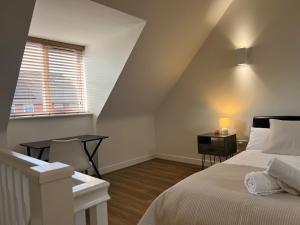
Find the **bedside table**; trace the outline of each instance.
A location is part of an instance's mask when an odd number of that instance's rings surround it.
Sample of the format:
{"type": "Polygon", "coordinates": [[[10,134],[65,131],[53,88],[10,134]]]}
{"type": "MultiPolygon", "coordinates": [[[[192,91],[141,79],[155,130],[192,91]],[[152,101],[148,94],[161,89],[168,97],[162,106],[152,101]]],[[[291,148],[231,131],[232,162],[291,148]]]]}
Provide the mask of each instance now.
{"type": "Polygon", "coordinates": [[[237,140],[237,153],[239,153],[246,150],[247,145],[249,141],[247,140],[237,140]]]}
{"type": "Polygon", "coordinates": [[[207,154],[208,156],[209,154],[211,166],[212,165],[212,161],[211,156],[213,156],[214,158],[214,163],[215,161],[215,156],[219,157],[220,162],[222,161],[220,157],[224,157],[227,159],[233,155],[237,152],[237,149],[236,134],[230,134],[226,135],[210,133],[205,133],[207,134],[198,135],[197,137],[198,149],[198,153],[203,155],[202,156],[202,169],[204,169],[205,158],[207,154]]]}

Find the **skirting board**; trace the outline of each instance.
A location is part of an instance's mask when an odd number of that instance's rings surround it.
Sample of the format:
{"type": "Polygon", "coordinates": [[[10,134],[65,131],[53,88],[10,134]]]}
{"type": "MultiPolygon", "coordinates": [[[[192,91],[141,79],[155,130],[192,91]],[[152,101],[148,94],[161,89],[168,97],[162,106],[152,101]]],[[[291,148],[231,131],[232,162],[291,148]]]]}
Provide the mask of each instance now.
{"type": "MultiPolygon", "coordinates": [[[[198,165],[202,165],[202,159],[200,158],[194,158],[181,156],[177,155],[165,154],[157,153],[155,156],[155,158],[163,159],[173,161],[181,162],[191,164],[198,165]]],[[[206,166],[210,165],[210,161],[209,160],[205,160],[205,164],[206,166]]]]}
{"type": "Polygon", "coordinates": [[[155,158],[155,156],[153,153],[152,155],[148,155],[144,156],[129,160],[122,162],[121,162],[104,167],[100,168],[100,173],[103,174],[109,173],[117,170],[132,166],[143,162],[148,161],[155,158]]]}
{"type": "MultiPolygon", "coordinates": [[[[101,174],[105,174],[121,169],[135,165],[156,158],[186,163],[197,165],[201,165],[202,163],[202,159],[200,158],[193,158],[175,155],[167,154],[160,154],[156,153],[158,154],[153,154],[140,157],[122,162],[121,162],[104,167],[100,168],[100,172],[101,174]]],[[[206,166],[210,165],[210,161],[206,160],[205,163],[206,166]]]]}

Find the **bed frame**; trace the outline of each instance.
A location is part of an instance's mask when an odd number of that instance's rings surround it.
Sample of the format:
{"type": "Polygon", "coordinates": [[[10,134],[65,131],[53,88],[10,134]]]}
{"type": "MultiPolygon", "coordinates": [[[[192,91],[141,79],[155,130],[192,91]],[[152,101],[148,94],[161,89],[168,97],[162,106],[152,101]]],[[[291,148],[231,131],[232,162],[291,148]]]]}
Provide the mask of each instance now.
{"type": "Polygon", "coordinates": [[[253,127],[260,128],[270,128],[269,118],[270,119],[284,120],[291,121],[300,121],[300,116],[257,116],[253,118],[253,127]]]}

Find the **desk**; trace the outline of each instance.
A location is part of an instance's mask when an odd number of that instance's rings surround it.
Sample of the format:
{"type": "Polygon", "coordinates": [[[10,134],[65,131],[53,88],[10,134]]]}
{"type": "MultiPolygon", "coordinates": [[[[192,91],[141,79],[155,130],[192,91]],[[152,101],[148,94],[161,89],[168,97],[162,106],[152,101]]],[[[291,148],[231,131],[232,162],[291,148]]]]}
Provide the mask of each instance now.
{"type": "MultiPolygon", "coordinates": [[[[96,165],[93,160],[93,158],[97,152],[100,145],[103,140],[104,139],[108,138],[107,136],[91,135],[82,135],[78,136],[75,136],[62,138],[54,139],[56,140],[60,140],[77,139],[81,140],[84,146],[84,149],[96,173],[99,179],[101,177],[100,173],[96,165]],[[89,152],[87,148],[87,142],[91,142],[92,141],[98,141],[98,142],[91,154],[89,152]]],[[[40,141],[25,143],[20,144],[21,146],[26,147],[28,156],[31,156],[31,149],[35,149],[40,151],[38,157],[40,159],[41,159],[45,149],[50,148],[51,140],[42,140],[44,141],[40,141]]]]}

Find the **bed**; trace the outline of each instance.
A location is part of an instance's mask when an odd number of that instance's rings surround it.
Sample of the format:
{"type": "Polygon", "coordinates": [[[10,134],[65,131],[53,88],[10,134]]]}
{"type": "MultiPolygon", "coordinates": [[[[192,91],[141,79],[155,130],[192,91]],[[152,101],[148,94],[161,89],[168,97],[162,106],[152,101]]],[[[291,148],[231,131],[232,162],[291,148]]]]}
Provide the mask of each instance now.
{"type": "MultiPolygon", "coordinates": [[[[244,178],[247,173],[254,171],[260,171],[266,169],[268,161],[275,157],[284,159],[300,169],[300,156],[295,156],[268,154],[263,153],[260,149],[251,149],[243,152],[224,162],[213,166],[203,171],[197,173],[183,180],[174,186],[164,192],[155,200],[152,203],[139,223],[139,225],[286,225],[300,225],[300,197],[295,196],[285,193],[276,194],[262,197],[249,194],[244,186],[244,178]]],[[[290,120],[300,121],[300,117],[281,117],[255,117],[253,120],[253,127],[265,128],[269,128],[269,119],[290,120]]]]}

